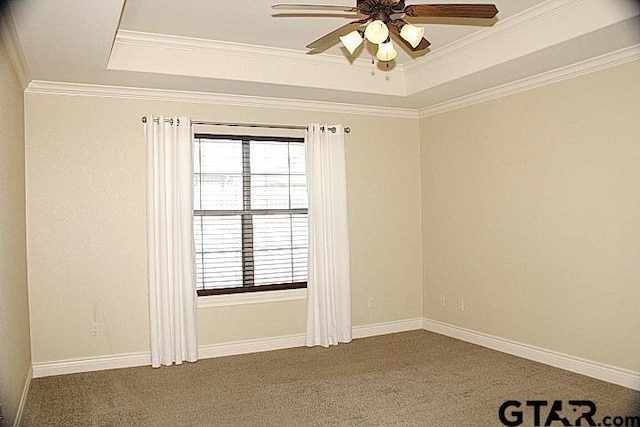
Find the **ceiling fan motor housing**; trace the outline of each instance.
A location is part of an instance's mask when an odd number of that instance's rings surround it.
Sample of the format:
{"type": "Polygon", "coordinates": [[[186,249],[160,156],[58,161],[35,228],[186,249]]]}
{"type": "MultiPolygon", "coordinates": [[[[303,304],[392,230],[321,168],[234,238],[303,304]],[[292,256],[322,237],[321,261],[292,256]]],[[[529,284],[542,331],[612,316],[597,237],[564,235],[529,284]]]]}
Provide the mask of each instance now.
{"type": "Polygon", "coordinates": [[[395,13],[400,13],[404,10],[405,6],[404,0],[357,0],[357,7],[359,12],[365,15],[367,15],[374,19],[378,19],[386,23],[390,22],[390,16],[395,13]]]}

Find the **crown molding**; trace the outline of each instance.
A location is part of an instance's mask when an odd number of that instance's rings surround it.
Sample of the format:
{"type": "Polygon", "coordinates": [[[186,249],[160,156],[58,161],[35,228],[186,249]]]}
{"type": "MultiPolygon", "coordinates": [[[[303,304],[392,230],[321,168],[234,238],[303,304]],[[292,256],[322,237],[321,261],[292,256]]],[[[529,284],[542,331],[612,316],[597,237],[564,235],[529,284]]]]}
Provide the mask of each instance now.
{"type": "MultiPolygon", "coordinates": [[[[167,48],[213,54],[222,57],[236,56],[255,60],[280,62],[285,61],[289,63],[294,62],[311,67],[321,65],[333,66],[341,68],[346,67],[352,67],[361,68],[367,71],[371,69],[371,61],[358,58],[348,61],[344,57],[330,54],[312,55],[297,50],[206,39],[162,34],[151,33],[119,29],[115,38],[115,44],[131,45],[158,48],[167,48]]],[[[390,73],[402,73],[402,65],[397,65],[390,73]]]]}
{"type": "Polygon", "coordinates": [[[407,95],[418,93],[432,88],[525,56],[588,34],[619,23],[637,16],[640,12],[640,8],[633,2],[618,2],[612,6],[610,0],[548,0],[538,5],[497,23],[492,27],[481,30],[430,53],[404,66],[407,95]]]}
{"type": "Polygon", "coordinates": [[[583,75],[619,65],[640,59],[640,43],[632,46],[570,65],[488,89],[454,99],[418,110],[419,117],[423,118],[466,107],[515,94],[583,75]]]}
{"type": "Polygon", "coordinates": [[[544,20],[556,14],[575,7],[589,0],[547,0],[540,4],[503,20],[499,20],[494,26],[480,30],[446,45],[424,56],[404,65],[404,71],[408,73],[413,73],[422,71],[425,66],[449,57],[453,54],[466,54],[477,49],[479,44],[484,43],[489,43],[497,39],[508,36],[509,34],[523,29],[536,23],[544,20]]]}
{"type": "Polygon", "coordinates": [[[639,44],[574,64],[491,88],[420,109],[381,107],[319,101],[310,101],[238,95],[115,86],[42,81],[33,81],[26,87],[26,93],[117,98],[225,105],[294,110],[331,112],[360,115],[402,118],[423,118],[493,100],[586,74],[640,59],[640,44],[639,44]]]}
{"type": "Polygon", "coordinates": [[[102,85],[44,81],[35,80],[30,82],[25,91],[25,93],[117,98],[147,100],[168,101],[202,104],[209,104],[307,111],[329,112],[347,114],[418,119],[418,113],[416,109],[369,106],[353,104],[318,101],[298,100],[252,96],[201,92],[102,85]]]}
{"type": "MultiPolygon", "coordinates": [[[[236,56],[261,60],[298,62],[310,66],[321,64],[342,67],[359,67],[367,70],[371,68],[370,60],[355,58],[346,64],[344,57],[325,53],[321,55],[309,55],[298,50],[246,44],[231,42],[119,29],[115,38],[115,43],[140,46],[176,49],[210,53],[223,56],[236,56]]],[[[447,57],[454,53],[463,53],[477,49],[478,44],[507,36],[511,33],[519,30],[584,3],[595,0],[546,0],[540,4],[506,19],[498,21],[494,26],[473,33],[443,47],[433,51],[427,55],[413,60],[405,64],[396,64],[394,68],[384,73],[403,75],[410,72],[421,72],[423,66],[447,57]]]]}
{"type": "Polygon", "coordinates": [[[113,70],[141,72],[227,80],[280,84],[285,81],[292,86],[389,95],[405,94],[404,72],[399,65],[383,70],[369,61],[361,59],[348,59],[342,56],[325,54],[319,55],[310,55],[303,51],[188,37],[119,30],[112,48],[107,68],[113,70]],[[336,79],[337,74],[342,78],[336,79]]]}
{"type": "Polygon", "coordinates": [[[5,15],[0,18],[0,36],[2,37],[8,53],[9,59],[13,66],[16,74],[23,88],[26,88],[30,80],[30,72],[18,34],[10,5],[8,5],[5,15]]]}
{"type": "MultiPolygon", "coordinates": [[[[407,96],[424,94],[426,100],[427,90],[475,73],[620,22],[638,14],[638,8],[630,2],[617,4],[613,8],[608,0],[547,0],[538,5],[499,22],[495,26],[479,31],[404,65],[399,64],[389,71],[373,72],[369,61],[356,59],[350,64],[341,56],[324,54],[311,56],[301,51],[195,38],[119,30],[109,64],[110,69],[256,82],[267,84],[280,84],[285,80],[289,86],[301,86],[384,95],[407,96]],[[199,60],[202,66],[194,68],[188,65],[199,60]],[[342,79],[329,78],[337,72],[341,73],[342,79]]],[[[484,91],[442,103],[445,109],[459,101],[460,105],[480,99],[488,91],[484,91]]],[[[523,83],[518,81],[500,87],[488,90],[492,93],[502,91],[506,94],[523,83]]],[[[433,108],[423,104],[424,110],[416,110],[420,114],[433,108]]]]}

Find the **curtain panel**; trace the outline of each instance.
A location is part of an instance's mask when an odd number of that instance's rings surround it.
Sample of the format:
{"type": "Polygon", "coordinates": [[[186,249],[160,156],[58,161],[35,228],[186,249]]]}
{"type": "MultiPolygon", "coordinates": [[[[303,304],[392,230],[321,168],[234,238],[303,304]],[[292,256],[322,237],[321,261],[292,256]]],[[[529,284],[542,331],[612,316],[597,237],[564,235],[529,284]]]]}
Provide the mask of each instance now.
{"type": "Polygon", "coordinates": [[[145,130],[147,179],[146,184],[148,271],[148,282],[151,364],[154,368],[163,365],[180,364],[184,361],[197,361],[196,318],[196,296],[194,262],[193,221],[193,181],[192,128],[190,119],[186,117],[175,117],[168,119],[162,116],[156,117],[149,115],[146,119],[145,130]]]}
{"type": "Polygon", "coordinates": [[[307,287],[307,308],[306,345],[327,347],[343,342],[350,342],[352,338],[350,272],[350,256],[346,180],[345,141],[344,127],[337,125],[322,125],[315,123],[309,125],[305,133],[307,176],[309,199],[309,269],[307,287]],[[335,132],[327,131],[331,127],[335,127],[335,132]]]}

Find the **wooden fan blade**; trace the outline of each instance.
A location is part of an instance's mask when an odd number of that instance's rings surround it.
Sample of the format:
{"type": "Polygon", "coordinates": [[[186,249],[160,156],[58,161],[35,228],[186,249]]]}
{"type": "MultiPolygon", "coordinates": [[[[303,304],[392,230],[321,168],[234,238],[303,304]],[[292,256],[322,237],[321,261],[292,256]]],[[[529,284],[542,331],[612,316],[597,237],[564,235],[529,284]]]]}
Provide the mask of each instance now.
{"type": "Polygon", "coordinates": [[[329,5],[311,4],[276,4],[271,6],[273,10],[274,9],[300,10],[325,10],[334,11],[353,12],[357,12],[358,9],[356,7],[346,6],[329,5]]]}
{"type": "Polygon", "coordinates": [[[305,47],[311,49],[315,49],[320,47],[331,41],[335,40],[340,36],[344,35],[356,29],[364,23],[370,19],[366,18],[367,19],[353,21],[347,24],[346,24],[316,40],[305,47]]]}
{"type": "Polygon", "coordinates": [[[389,24],[388,27],[391,33],[410,50],[415,52],[423,50],[429,47],[431,43],[423,37],[421,41],[415,48],[408,42],[401,37],[399,27],[394,24],[389,24]]]}
{"type": "Polygon", "coordinates": [[[435,17],[472,18],[489,19],[494,17],[499,12],[494,4],[418,4],[406,6],[405,11],[406,15],[412,17],[435,17]]]}

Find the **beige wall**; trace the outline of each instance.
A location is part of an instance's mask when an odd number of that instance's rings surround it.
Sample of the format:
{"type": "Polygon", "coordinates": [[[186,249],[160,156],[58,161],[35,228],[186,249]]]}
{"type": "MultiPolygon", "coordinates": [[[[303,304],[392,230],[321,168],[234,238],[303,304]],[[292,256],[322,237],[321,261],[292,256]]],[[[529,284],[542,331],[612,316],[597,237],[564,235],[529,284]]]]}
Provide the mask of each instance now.
{"type": "Polygon", "coordinates": [[[478,105],[421,120],[421,143],[425,317],[500,337],[635,371],[640,372],[640,149],[640,61],[620,66],[478,105]],[[458,310],[458,298],[464,298],[465,311],[458,310]],[[441,295],[446,293],[446,307],[440,306],[441,295]]]}
{"type": "MultiPolygon", "coordinates": [[[[26,93],[28,250],[34,363],[144,351],[148,351],[144,184],[145,154],[140,117],[147,114],[184,115],[203,120],[304,124],[311,121],[344,123],[353,129],[347,140],[347,162],[352,254],[353,317],[354,326],[416,318],[422,316],[422,304],[420,214],[419,128],[417,120],[275,109],[26,93]],[[102,335],[91,337],[90,324],[95,321],[102,325],[102,335]],[[375,308],[366,307],[369,296],[376,298],[375,308]]],[[[203,345],[303,333],[305,320],[304,301],[294,301],[200,309],[198,313],[199,344],[203,345]]]]}
{"type": "Polygon", "coordinates": [[[23,91],[9,60],[7,52],[0,35],[0,281],[0,401],[5,419],[11,426],[16,415],[24,388],[30,374],[31,360],[29,326],[29,314],[27,296],[27,281],[25,235],[24,128],[23,121],[23,91]]]}
{"type": "MultiPolygon", "coordinates": [[[[142,114],[186,115],[203,120],[279,123],[340,122],[353,128],[347,141],[348,182],[352,253],[353,319],[355,326],[425,317],[520,342],[639,372],[640,286],[640,142],[639,63],[635,62],[479,105],[419,120],[348,114],[97,97],[27,93],[26,102],[27,219],[32,346],[34,363],[148,351],[144,190],[144,154],[142,114]],[[102,334],[95,338],[89,333],[92,321],[101,324],[102,334]],[[465,298],[465,311],[458,311],[458,298],[465,298]],[[377,307],[367,308],[368,297],[375,297],[377,307]],[[446,307],[438,305],[446,293],[446,307]]],[[[297,334],[304,331],[305,304],[295,301],[199,309],[198,330],[201,345],[297,334]]]]}

